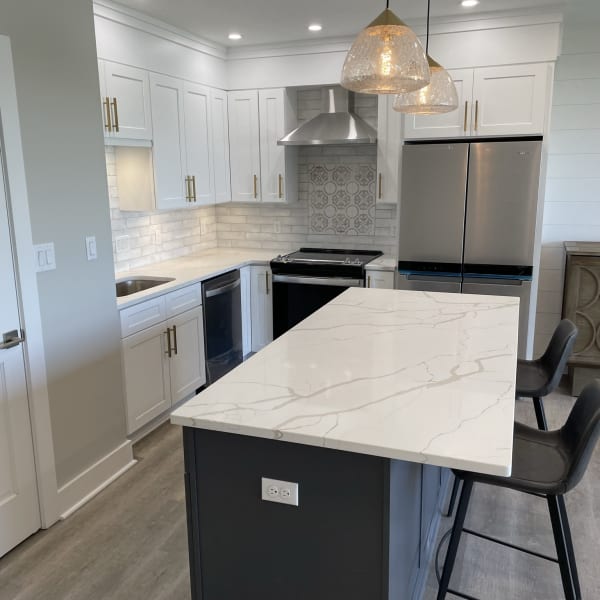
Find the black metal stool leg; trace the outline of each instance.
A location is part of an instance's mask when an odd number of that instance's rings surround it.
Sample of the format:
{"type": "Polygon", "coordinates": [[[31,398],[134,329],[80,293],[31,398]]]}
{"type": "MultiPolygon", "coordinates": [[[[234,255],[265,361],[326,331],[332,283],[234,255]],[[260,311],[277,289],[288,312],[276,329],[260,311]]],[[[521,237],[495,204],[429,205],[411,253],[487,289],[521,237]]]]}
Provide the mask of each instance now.
{"type": "Polygon", "coordinates": [[[563,587],[566,600],[580,600],[580,596],[576,594],[567,546],[566,536],[561,513],[557,496],[547,496],[547,499],[552,525],[563,587]]]}
{"type": "Polygon", "coordinates": [[[451,494],[448,510],[446,514],[447,517],[450,517],[453,513],[457,495],[460,485],[460,479],[455,476],[452,489],[451,494]]]}
{"type": "Polygon", "coordinates": [[[543,430],[548,430],[548,428],[544,408],[542,398],[538,397],[534,397],[533,400],[534,407],[538,428],[538,429],[543,430]]]}
{"type": "Polygon", "coordinates": [[[557,502],[560,514],[561,520],[569,563],[571,576],[574,588],[575,595],[577,599],[581,598],[581,592],[573,545],[569,523],[565,503],[564,496],[557,496],[557,502]]]}
{"type": "Polygon", "coordinates": [[[473,481],[469,479],[464,481],[450,540],[439,585],[437,600],[444,600],[447,593],[451,575],[455,561],[457,552],[464,523],[473,486],[473,481]]]}

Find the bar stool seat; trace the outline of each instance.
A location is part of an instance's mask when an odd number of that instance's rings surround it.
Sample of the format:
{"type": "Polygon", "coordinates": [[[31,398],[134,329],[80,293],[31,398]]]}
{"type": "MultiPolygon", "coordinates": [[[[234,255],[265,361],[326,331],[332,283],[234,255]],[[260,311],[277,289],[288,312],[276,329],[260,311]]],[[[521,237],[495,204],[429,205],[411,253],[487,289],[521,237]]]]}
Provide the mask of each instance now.
{"type": "Polygon", "coordinates": [[[461,535],[463,531],[559,564],[564,593],[567,600],[581,600],[581,593],[570,529],[563,495],[577,485],[584,474],[600,434],[600,384],[596,381],[587,386],[576,401],[567,420],[561,429],[554,431],[543,431],[515,422],[514,431],[512,474],[508,477],[503,477],[456,470],[454,475],[463,482],[463,486],[438,591],[437,600],[443,600],[448,592],[466,598],[471,597],[448,588],[461,535]],[[467,510],[474,483],[486,484],[510,489],[542,497],[547,500],[554,536],[557,558],[546,556],[464,528],[467,510]]]}

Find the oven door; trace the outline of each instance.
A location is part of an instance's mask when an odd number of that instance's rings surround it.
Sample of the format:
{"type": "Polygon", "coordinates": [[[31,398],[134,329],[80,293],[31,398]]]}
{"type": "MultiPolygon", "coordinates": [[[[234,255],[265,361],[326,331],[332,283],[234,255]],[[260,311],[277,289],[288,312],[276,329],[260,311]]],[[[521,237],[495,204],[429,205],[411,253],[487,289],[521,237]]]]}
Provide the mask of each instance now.
{"type": "Polygon", "coordinates": [[[290,329],[350,287],[364,287],[364,279],[335,278],[331,277],[317,277],[274,274],[272,279],[273,285],[273,334],[275,339],[290,329]]]}

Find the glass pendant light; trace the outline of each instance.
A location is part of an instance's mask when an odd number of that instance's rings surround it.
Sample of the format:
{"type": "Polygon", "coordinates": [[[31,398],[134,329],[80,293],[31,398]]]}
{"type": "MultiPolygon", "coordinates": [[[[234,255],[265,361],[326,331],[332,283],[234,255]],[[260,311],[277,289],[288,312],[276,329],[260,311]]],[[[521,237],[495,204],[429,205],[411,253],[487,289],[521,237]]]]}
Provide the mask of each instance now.
{"type": "Polygon", "coordinates": [[[429,56],[428,52],[429,40],[430,0],[428,0],[426,50],[428,63],[430,68],[431,76],[429,85],[413,92],[399,94],[394,98],[393,107],[394,111],[413,114],[430,115],[450,112],[458,108],[458,98],[455,85],[450,75],[442,66],[429,56]]]}
{"type": "Polygon", "coordinates": [[[425,53],[415,33],[389,9],[389,0],[387,0],[386,8],[377,18],[361,31],[349,50],[343,67],[341,85],[346,88],[355,92],[375,94],[395,94],[417,90],[427,85],[430,79],[429,67],[425,53]]]}

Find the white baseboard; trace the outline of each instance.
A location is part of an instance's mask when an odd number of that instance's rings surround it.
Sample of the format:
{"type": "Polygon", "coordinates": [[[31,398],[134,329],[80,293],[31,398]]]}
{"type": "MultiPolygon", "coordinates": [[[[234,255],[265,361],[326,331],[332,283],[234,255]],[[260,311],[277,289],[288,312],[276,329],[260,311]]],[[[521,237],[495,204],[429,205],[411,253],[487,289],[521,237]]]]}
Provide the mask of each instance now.
{"type": "Polygon", "coordinates": [[[131,440],[127,440],[108,454],[99,460],[66,484],[58,489],[58,496],[60,519],[66,519],[123,474],[137,462],[133,457],[131,440]]]}

